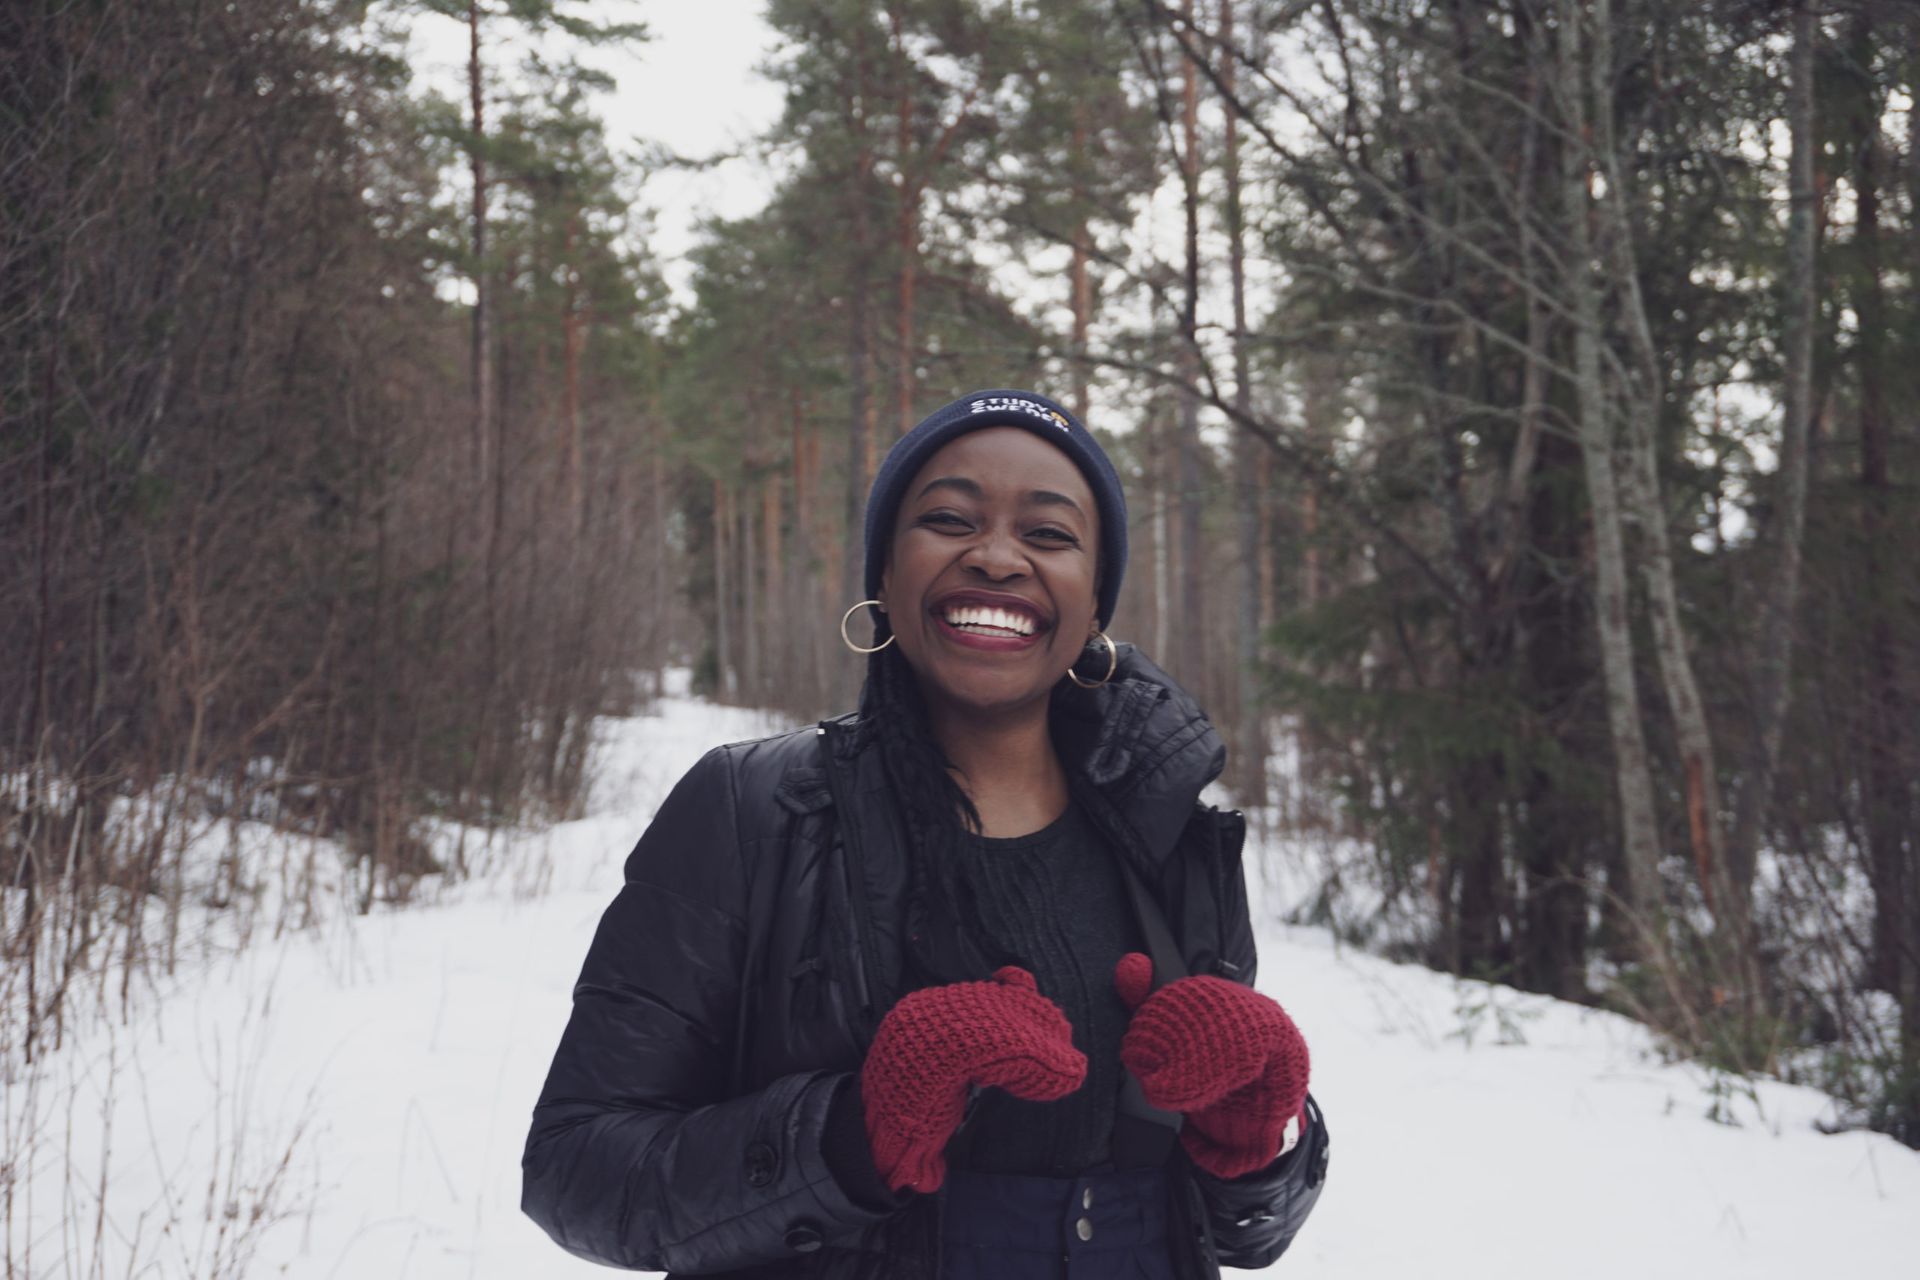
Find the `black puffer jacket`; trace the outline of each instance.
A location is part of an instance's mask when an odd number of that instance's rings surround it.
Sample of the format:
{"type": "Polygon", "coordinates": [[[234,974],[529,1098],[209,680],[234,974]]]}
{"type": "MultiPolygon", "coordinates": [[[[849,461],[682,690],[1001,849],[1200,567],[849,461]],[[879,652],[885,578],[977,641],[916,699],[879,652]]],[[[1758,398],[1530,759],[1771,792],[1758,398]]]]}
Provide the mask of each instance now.
{"type": "MultiPolygon", "coordinates": [[[[901,1239],[897,1214],[935,1214],[935,1197],[914,1197],[908,1208],[854,1202],[829,1172],[820,1149],[830,1101],[858,1069],[878,1021],[900,994],[907,867],[898,819],[870,732],[853,716],[810,729],[712,750],[674,789],[626,863],[626,883],[602,918],[574,992],[574,1009],[535,1111],[523,1159],[523,1208],[567,1250],[613,1267],[760,1277],[934,1276],[932,1258],[881,1255],[901,1239]]],[[[1053,709],[1055,739],[1099,820],[1156,902],[1187,970],[1253,982],[1254,946],[1240,864],[1242,818],[1198,805],[1198,794],[1223,765],[1222,743],[1195,703],[1144,657],[1124,647],[1117,676],[1098,691],[1065,690],[1053,709]]],[[[1308,1139],[1267,1169],[1227,1182],[1195,1169],[1173,1148],[1179,1272],[1190,1278],[1217,1275],[1218,1264],[1263,1268],[1285,1249],[1317,1200],[1326,1164],[1326,1129],[1316,1110],[1308,1139]]]]}

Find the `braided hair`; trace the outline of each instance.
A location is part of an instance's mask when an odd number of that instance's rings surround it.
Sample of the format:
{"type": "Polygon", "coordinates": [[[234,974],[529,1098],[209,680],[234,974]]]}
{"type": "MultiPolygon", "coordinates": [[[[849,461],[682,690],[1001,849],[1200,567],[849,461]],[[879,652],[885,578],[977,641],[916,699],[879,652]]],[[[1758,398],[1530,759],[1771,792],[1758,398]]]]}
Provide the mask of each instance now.
{"type": "MultiPolygon", "coordinates": [[[[977,809],[953,776],[949,762],[934,739],[916,677],[895,645],[869,655],[867,677],[860,701],[860,717],[872,726],[908,845],[907,956],[917,986],[982,978],[1010,960],[974,925],[981,918],[968,878],[960,875],[964,832],[981,830],[977,809]]],[[[876,628],[876,640],[887,628],[883,620],[876,628]]]]}
{"type": "MultiPolygon", "coordinates": [[[[1006,961],[971,923],[980,919],[967,878],[959,874],[963,832],[981,830],[977,808],[956,781],[932,733],[915,674],[893,644],[868,655],[868,670],[859,705],[860,718],[872,727],[908,845],[907,989],[982,978],[1006,961]]],[[[940,1217],[930,1203],[919,1203],[875,1227],[879,1250],[863,1250],[856,1272],[862,1280],[929,1280],[937,1271],[942,1250],[940,1217]]],[[[883,614],[875,623],[875,644],[891,630],[883,614]]]]}

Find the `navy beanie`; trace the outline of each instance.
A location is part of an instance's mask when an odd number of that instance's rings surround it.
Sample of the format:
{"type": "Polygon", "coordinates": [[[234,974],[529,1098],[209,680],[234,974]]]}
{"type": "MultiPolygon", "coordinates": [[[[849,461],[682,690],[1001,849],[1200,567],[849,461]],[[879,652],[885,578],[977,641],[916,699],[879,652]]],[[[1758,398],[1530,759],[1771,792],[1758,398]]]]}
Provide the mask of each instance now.
{"type": "Polygon", "coordinates": [[[1024,428],[1062,450],[1076,464],[1092,491],[1099,519],[1097,618],[1103,627],[1111,622],[1127,559],[1127,512],[1119,478],[1105,452],[1081,422],[1055,401],[1029,391],[1000,389],[973,392],[930,414],[893,445],[877,471],[865,510],[865,590],[870,598],[878,593],[893,526],[905,489],[931,456],[951,440],[976,429],[1004,426],[1024,428]]]}

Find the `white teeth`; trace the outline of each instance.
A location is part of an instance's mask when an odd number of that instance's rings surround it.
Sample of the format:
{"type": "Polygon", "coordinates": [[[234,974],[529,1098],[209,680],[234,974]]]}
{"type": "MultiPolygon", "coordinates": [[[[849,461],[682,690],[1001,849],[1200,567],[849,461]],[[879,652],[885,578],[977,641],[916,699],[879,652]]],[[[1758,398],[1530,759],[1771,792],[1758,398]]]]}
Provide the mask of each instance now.
{"type": "Polygon", "coordinates": [[[1011,634],[1025,637],[1034,633],[1035,623],[1024,614],[1001,608],[977,606],[956,606],[947,608],[944,614],[945,620],[952,626],[979,634],[1011,634]]]}

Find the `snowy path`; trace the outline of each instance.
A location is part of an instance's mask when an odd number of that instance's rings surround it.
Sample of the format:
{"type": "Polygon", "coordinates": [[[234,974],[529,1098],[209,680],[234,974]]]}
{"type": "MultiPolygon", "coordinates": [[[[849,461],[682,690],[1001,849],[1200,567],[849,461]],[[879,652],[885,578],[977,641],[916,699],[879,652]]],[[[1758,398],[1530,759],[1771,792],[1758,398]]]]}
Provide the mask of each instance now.
{"type": "MultiPolygon", "coordinates": [[[[165,1001],[158,1016],[71,1048],[33,1105],[58,1119],[57,1147],[42,1149],[8,1243],[30,1276],[126,1274],[130,1252],[154,1275],[507,1278],[609,1274],[561,1254],[518,1210],[518,1157],[528,1112],[567,1014],[567,991],[626,852],[667,787],[710,744],[767,731],[755,716],[669,699],[656,716],[612,724],[594,817],[556,829],[523,862],[551,867],[552,883],[538,896],[516,890],[511,878],[462,888],[438,905],[334,922],[280,944],[262,943],[165,1001]],[[104,1216],[91,1192],[103,1145],[112,1151],[104,1216]],[[258,1199],[298,1132],[268,1205],[258,1199]],[[100,1125],[101,1098],[112,1097],[110,1131],[100,1125]]],[[[1290,1008],[1308,1035],[1334,1142],[1329,1187],[1313,1220],[1274,1274],[1361,1280],[1528,1278],[1911,1277],[1920,1225],[1920,1155],[1879,1136],[1814,1132],[1826,1099],[1810,1091],[1771,1085],[1731,1102],[1739,1127],[1708,1122],[1709,1080],[1698,1068],[1658,1066],[1637,1026],[1623,1019],[1335,950],[1327,933],[1274,926],[1263,931],[1261,985],[1290,1008]]],[[[11,1124],[28,1101],[10,1092],[11,1124]]]]}

